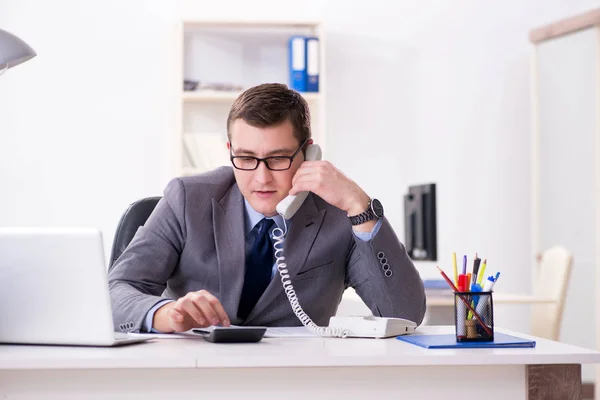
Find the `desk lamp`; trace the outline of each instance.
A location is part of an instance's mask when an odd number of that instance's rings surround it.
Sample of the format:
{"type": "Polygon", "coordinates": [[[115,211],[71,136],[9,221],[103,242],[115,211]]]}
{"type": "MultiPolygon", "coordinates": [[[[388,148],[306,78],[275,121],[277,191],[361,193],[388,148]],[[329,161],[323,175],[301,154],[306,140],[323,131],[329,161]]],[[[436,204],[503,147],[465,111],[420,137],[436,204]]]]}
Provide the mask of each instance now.
{"type": "Polygon", "coordinates": [[[6,70],[22,63],[36,56],[36,52],[26,43],[16,36],[4,30],[0,29],[0,75],[2,75],[6,70]]]}

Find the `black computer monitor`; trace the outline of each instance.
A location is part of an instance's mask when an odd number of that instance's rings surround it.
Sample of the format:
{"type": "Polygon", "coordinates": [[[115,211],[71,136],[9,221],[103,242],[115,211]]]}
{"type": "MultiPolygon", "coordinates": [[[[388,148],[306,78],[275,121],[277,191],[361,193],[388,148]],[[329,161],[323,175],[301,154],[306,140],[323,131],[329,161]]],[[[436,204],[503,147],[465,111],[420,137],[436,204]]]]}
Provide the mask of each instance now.
{"type": "Polygon", "coordinates": [[[408,192],[404,197],[405,231],[405,247],[412,260],[426,260],[437,261],[437,246],[436,187],[434,183],[425,184],[410,186],[408,192]]]}

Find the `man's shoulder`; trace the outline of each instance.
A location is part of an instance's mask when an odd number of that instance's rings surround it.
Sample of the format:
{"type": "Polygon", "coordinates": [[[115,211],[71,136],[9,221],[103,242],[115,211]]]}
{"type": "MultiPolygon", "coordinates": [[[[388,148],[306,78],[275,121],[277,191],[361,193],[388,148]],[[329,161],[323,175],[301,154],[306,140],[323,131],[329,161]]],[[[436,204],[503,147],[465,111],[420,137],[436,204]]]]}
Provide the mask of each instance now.
{"type": "Polygon", "coordinates": [[[223,166],[197,175],[179,177],[172,180],[169,185],[171,190],[184,192],[184,197],[195,197],[193,198],[208,196],[212,198],[219,198],[224,196],[236,183],[232,167],[223,166]]]}
{"type": "Polygon", "coordinates": [[[232,167],[224,166],[211,170],[196,175],[180,177],[180,179],[185,187],[194,188],[192,187],[213,186],[221,186],[229,188],[235,183],[235,179],[232,167]]]}

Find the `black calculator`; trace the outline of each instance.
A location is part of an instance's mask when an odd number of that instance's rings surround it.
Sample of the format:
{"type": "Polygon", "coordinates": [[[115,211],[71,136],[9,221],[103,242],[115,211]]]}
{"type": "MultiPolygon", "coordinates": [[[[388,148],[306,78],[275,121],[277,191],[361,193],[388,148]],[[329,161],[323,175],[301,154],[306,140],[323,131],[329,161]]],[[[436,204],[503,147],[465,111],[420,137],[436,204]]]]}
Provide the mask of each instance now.
{"type": "Polygon", "coordinates": [[[231,327],[215,327],[208,329],[196,328],[191,331],[200,335],[207,341],[215,343],[249,343],[261,341],[266,331],[267,327],[244,327],[235,326],[231,327]]]}

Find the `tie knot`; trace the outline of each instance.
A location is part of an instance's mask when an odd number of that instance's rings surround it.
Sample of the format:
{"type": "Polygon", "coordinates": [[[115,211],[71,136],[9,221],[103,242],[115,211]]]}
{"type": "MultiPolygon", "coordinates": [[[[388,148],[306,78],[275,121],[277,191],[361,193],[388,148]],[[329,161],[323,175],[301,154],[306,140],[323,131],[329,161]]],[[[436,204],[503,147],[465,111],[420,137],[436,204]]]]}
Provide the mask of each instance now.
{"type": "Polygon", "coordinates": [[[270,230],[274,223],[274,219],[263,218],[258,224],[258,234],[261,235],[270,230]]]}

